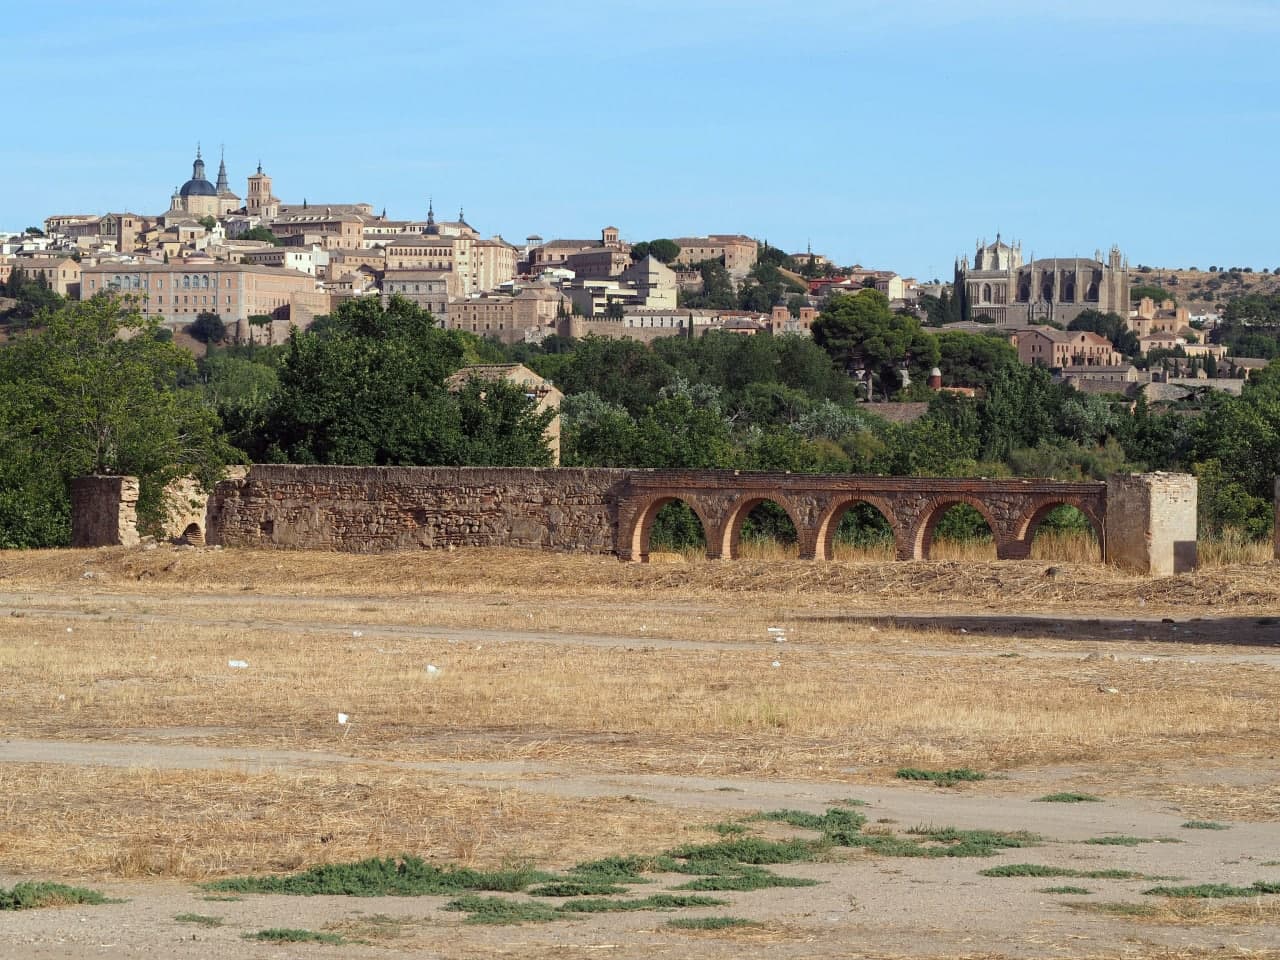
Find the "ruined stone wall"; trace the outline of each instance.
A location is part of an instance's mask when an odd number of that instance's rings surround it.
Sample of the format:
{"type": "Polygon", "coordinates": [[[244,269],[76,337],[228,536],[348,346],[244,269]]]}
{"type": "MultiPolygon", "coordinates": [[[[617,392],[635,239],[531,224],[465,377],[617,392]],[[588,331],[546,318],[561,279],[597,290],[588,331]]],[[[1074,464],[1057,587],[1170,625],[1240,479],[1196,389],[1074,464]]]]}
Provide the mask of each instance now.
{"type": "Polygon", "coordinates": [[[136,477],[92,475],[73,479],[71,483],[72,529],[72,547],[125,546],[136,545],[140,540],[137,528],[137,508],[140,486],[136,477]]]}
{"type": "Polygon", "coordinates": [[[1194,570],[1197,564],[1197,482],[1194,476],[1182,474],[1153,473],[1134,475],[1115,475],[1108,478],[1105,559],[1109,563],[1136,573],[1166,575],[1194,570]]]}
{"type": "Polygon", "coordinates": [[[361,553],[468,546],[509,546],[607,554],[614,552],[617,516],[616,487],[636,471],[597,469],[372,467],[254,465],[244,478],[219,482],[209,503],[207,543],[229,546],[332,550],[361,553]]]}

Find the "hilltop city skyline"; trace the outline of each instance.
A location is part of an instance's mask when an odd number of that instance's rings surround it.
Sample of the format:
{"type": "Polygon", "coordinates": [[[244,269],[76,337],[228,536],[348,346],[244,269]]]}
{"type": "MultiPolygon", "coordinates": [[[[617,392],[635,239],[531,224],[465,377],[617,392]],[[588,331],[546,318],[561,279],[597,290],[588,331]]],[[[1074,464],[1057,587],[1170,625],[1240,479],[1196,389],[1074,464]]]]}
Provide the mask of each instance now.
{"type": "Polygon", "coordinates": [[[1142,262],[1165,266],[1280,263],[1270,227],[1278,201],[1248,185],[1267,182],[1272,122],[1270,52],[1280,28],[1280,12],[1265,4],[1048,4],[912,2],[886,12],[869,4],[810,3],[801,17],[762,3],[657,4],[607,13],[573,1],[548,12],[513,3],[427,15],[406,4],[390,4],[358,32],[328,2],[276,13],[233,0],[203,13],[198,31],[183,12],[153,3],[128,21],[100,8],[9,23],[8,70],[40,85],[42,115],[77,120],[44,124],[37,135],[0,144],[0,229],[18,230],[60,212],[159,214],[199,141],[215,161],[221,144],[237,191],[261,159],[290,202],[323,197],[365,202],[403,218],[422,217],[429,197],[444,211],[463,206],[487,234],[584,236],[611,222],[633,240],[710,230],[744,232],[793,253],[811,246],[841,263],[880,264],[919,278],[948,277],[953,258],[1000,231],[1037,249],[1084,256],[1116,242],[1142,262]],[[119,54],[181,37],[190,69],[180,82],[140,82],[118,71],[119,54]],[[85,109],[87,76],[111,95],[112,110],[85,109]]]}

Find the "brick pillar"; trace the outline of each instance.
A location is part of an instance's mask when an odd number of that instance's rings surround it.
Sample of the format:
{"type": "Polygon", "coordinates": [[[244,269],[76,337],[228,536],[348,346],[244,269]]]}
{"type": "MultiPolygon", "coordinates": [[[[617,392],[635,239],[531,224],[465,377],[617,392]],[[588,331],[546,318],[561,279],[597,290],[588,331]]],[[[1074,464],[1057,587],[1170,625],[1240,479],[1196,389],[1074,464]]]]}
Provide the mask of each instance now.
{"type": "Polygon", "coordinates": [[[1107,506],[1104,542],[1105,562],[1130,571],[1145,574],[1166,575],[1194,570],[1197,563],[1197,482],[1195,477],[1187,474],[1152,473],[1133,475],[1113,475],[1107,479],[1107,506]]]}
{"type": "Polygon", "coordinates": [[[131,546],[140,542],[137,526],[137,504],[139,496],[139,482],[137,477],[92,475],[73,479],[71,483],[72,527],[72,547],[131,546]]]}

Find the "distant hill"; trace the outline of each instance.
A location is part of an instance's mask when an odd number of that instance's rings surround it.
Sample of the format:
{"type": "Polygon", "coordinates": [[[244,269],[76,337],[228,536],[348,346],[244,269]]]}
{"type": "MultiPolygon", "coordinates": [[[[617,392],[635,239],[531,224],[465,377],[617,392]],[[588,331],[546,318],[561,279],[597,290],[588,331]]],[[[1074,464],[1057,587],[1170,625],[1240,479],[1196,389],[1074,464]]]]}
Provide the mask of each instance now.
{"type": "Polygon", "coordinates": [[[1218,312],[1232,299],[1250,294],[1280,294],[1280,275],[1260,271],[1250,272],[1223,270],[1212,272],[1205,270],[1144,267],[1131,269],[1130,276],[1131,288],[1150,285],[1161,287],[1192,313],[1218,312]]]}

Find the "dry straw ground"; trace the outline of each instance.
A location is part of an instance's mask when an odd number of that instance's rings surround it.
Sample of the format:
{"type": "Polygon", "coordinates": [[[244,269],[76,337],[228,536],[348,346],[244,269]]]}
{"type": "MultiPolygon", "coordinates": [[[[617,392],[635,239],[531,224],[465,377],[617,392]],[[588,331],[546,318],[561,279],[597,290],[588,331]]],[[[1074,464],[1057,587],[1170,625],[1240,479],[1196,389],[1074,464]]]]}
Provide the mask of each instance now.
{"type": "MultiPolygon", "coordinates": [[[[1094,564],[1060,563],[1049,577],[1043,561],[815,564],[761,559],[640,566],[599,558],[488,550],[373,557],[163,548],[0,554],[0,673],[7,737],[338,750],[357,758],[547,764],[578,770],[886,782],[898,765],[967,766],[1028,777],[1065,763],[1097,771],[1128,763],[1139,773],[1115,776],[1108,789],[1167,796],[1184,789],[1191,816],[1278,817],[1274,785],[1179,784],[1178,765],[1245,764],[1271,756],[1280,730],[1272,666],[1232,659],[1243,639],[1258,645],[1280,609],[1280,566],[1264,563],[1228,566],[1174,578],[1134,578],[1094,564]],[[1182,623],[1201,616],[1229,624],[1213,642],[1188,650],[1140,638],[1165,615],[1182,623]],[[891,621],[912,611],[994,618],[1035,613],[1049,618],[1021,633],[891,621]],[[1096,616],[1130,618],[1129,633],[1094,643],[1073,635],[1096,616]],[[789,631],[786,644],[775,644],[764,630],[775,623],[789,631]],[[339,709],[357,720],[348,731],[335,725],[339,709]]],[[[415,849],[476,864],[559,853],[565,858],[666,846],[697,818],[648,805],[550,800],[376,768],[303,775],[81,768],[72,779],[39,764],[0,766],[0,868],[68,873],[199,876],[415,849]]]]}

